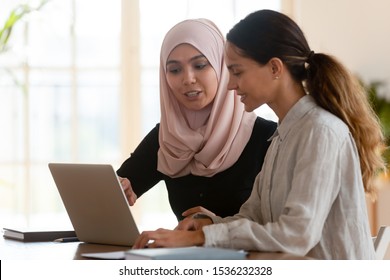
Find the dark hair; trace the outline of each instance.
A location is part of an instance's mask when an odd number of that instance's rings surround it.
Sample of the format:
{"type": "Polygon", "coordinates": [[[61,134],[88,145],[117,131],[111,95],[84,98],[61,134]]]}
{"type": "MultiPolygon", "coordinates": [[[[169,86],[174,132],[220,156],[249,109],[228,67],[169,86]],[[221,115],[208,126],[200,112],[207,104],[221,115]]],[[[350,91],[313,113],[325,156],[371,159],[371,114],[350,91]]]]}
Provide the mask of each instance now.
{"type": "Polygon", "coordinates": [[[240,54],[250,58],[263,65],[267,63],[271,58],[276,57],[281,59],[286,65],[295,80],[300,81],[305,78],[305,62],[311,51],[302,31],[290,18],[283,14],[270,10],[260,10],[249,15],[234,26],[227,35],[227,40],[232,43],[242,51],[240,54]]]}
{"type": "Polygon", "coordinates": [[[367,94],[357,79],[338,61],[332,56],[321,53],[314,53],[310,48],[302,31],[296,23],[284,14],[270,10],[260,10],[250,14],[234,26],[227,35],[227,41],[235,46],[237,53],[245,57],[252,59],[262,65],[266,64],[271,58],[279,58],[284,64],[295,81],[305,84],[306,90],[315,100],[317,104],[342,119],[348,126],[355,140],[359,153],[361,168],[365,190],[369,193],[375,194],[373,179],[379,169],[384,169],[384,163],[381,155],[385,147],[383,133],[378,119],[369,103],[367,94]]]}

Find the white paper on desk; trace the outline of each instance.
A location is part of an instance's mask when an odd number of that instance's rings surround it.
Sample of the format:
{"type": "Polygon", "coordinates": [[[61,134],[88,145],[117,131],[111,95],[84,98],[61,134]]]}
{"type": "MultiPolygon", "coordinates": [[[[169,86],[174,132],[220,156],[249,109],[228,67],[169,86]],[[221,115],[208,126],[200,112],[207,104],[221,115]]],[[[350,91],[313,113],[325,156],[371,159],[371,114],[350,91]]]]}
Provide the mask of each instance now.
{"type": "Polygon", "coordinates": [[[86,253],[80,254],[84,257],[89,258],[99,259],[110,260],[123,260],[125,257],[125,252],[123,251],[113,251],[115,252],[111,252],[93,253],[86,253]]]}

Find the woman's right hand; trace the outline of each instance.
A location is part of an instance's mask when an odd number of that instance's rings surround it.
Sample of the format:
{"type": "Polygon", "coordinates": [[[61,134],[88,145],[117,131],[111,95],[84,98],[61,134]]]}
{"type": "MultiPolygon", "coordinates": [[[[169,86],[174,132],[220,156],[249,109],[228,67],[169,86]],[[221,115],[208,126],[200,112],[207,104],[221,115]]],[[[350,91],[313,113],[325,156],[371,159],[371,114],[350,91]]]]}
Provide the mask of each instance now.
{"type": "Polygon", "coordinates": [[[120,177],[118,176],[120,182],[123,190],[126,196],[128,202],[130,206],[133,206],[135,203],[137,199],[137,196],[133,190],[130,182],[129,179],[120,177]]]}

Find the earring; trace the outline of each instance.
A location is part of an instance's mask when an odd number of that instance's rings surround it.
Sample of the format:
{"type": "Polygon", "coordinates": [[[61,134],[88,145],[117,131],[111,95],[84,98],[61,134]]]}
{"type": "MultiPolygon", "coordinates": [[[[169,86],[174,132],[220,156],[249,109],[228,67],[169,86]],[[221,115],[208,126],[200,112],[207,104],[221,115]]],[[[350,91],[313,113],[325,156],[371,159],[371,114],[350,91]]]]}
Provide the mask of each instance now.
{"type": "Polygon", "coordinates": [[[274,79],[277,80],[279,79],[279,76],[275,76],[274,79]]]}

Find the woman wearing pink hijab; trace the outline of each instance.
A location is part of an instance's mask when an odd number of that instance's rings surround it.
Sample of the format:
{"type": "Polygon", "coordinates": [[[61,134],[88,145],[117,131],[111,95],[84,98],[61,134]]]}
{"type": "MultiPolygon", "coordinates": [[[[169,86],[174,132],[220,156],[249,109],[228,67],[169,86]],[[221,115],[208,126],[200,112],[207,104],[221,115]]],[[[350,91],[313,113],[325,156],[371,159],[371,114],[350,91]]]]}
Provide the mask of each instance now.
{"type": "Polygon", "coordinates": [[[244,106],[237,95],[227,89],[229,75],[224,60],[224,37],[214,23],[206,19],[184,20],[174,26],[166,35],[161,47],[160,68],[160,87],[161,121],[149,133],[126,161],[122,165],[117,172],[130,205],[134,204],[136,199],[163,179],[167,187],[171,208],[179,220],[203,207],[216,214],[223,217],[235,214],[250,195],[255,177],[260,171],[266,151],[269,145],[268,140],[276,129],[276,123],[266,120],[244,110],[244,106]]]}

